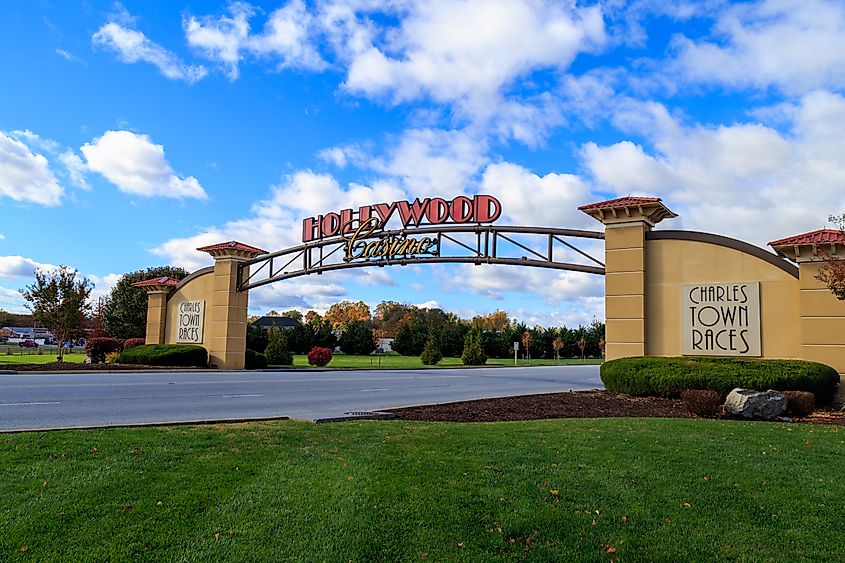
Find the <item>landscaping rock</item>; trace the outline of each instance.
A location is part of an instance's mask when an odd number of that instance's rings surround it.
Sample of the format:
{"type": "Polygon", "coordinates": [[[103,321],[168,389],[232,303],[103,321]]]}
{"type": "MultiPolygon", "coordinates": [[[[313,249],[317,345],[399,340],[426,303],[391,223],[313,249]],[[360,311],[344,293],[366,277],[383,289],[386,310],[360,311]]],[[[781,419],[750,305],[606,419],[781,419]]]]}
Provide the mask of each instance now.
{"type": "Polygon", "coordinates": [[[772,420],[782,415],[786,410],[788,401],[784,395],[774,390],[768,390],[764,392],[749,389],[735,388],[728,395],[724,407],[725,413],[748,418],[754,418],[772,420]]]}

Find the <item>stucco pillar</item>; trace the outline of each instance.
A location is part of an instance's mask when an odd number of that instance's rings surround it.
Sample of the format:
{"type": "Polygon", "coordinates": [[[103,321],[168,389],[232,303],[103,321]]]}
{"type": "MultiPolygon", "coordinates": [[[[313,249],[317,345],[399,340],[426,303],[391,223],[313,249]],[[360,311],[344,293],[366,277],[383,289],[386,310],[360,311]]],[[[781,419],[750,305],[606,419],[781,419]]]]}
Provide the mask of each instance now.
{"type": "Polygon", "coordinates": [[[239,269],[244,277],[248,275],[248,267],[242,263],[267,252],[250,246],[233,241],[197,249],[209,253],[214,259],[213,286],[208,317],[208,335],[207,339],[210,365],[223,369],[243,369],[245,365],[246,338],[248,311],[248,292],[238,290],[239,269]]]}
{"type": "Polygon", "coordinates": [[[625,197],[578,207],[582,211],[605,224],[605,292],[606,340],[605,359],[610,360],[623,357],[642,356],[647,355],[646,322],[646,234],[653,226],[664,218],[677,216],[664,205],[659,198],[625,197]]]}
{"type": "Polygon", "coordinates": [[[166,336],[167,301],[169,293],[178,285],[179,281],[173,278],[164,277],[138,282],[131,285],[147,290],[148,304],[146,320],[146,327],[145,344],[164,344],[166,336]]]}
{"type": "MultiPolygon", "coordinates": [[[[845,376],[845,302],[836,298],[826,284],[816,279],[827,259],[845,260],[845,234],[838,230],[824,229],[775,241],[769,244],[779,253],[797,262],[799,267],[801,330],[801,359],[816,361],[832,366],[840,373],[840,377],[845,376]]],[[[842,400],[845,390],[840,384],[839,399],[842,400]]]]}

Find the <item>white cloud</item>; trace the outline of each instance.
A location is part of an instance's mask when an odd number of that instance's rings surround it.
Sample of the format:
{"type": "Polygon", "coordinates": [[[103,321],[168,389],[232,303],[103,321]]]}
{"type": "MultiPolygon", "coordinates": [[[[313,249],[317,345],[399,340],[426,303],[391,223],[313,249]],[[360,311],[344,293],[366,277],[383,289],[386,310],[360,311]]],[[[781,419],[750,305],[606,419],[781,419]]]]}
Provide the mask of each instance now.
{"type": "Polygon", "coordinates": [[[165,77],[176,80],[182,80],[189,83],[193,83],[205,77],[208,71],[202,66],[187,65],[171,52],[147,38],[143,33],[111,21],[104,25],[91,37],[94,45],[117,53],[121,60],[126,63],[147,62],[157,67],[165,77]]]}
{"type": "Polygon", "coordinates": [[[187,198],[206,199],[207,194],[196,178],[192,176],[183,178],[176,175],[165,158],[163,146],[154,144],[147,135],[141,135],[128,131],[107,131],[100,137],[84,145],[81,149],[90,169],[101,174],[125,193],[146,197],[156,196],[183,199],[187,198]]]}
{"type": "Polygon", "coordinates": [[[111,273],[104,276],[93,275],[85,276],[95,285],[90,296],[90,301],[96,304],[101,297],[106,297],[111,291],[118,281],[122,278],[122,274],[111,273]]]}
{"type": "Polygon", "coordinates": [[[26,258],[21,256],[0,256],[0,279],[5,278],[10,278],[33,277],[34,269],[49,270],[56,270],[59,266],[38,262],[30,258],[26,258]]]}
{"type": "Polygon", "coordinates": [[[845,85],[845,4],[837,0],[763,0],[758,2],[740,3],[722,12],[714,29],[715,39],[708,41],[694,41],[684,37],[676,38],[674,44],[677,54],[673,67],[684,79],[705,84],[714,82],[728,86],[764,88],[772,86],[789,93],[802,93],[825,87],[839,88],[845,85]]]}
{"type": "Polygon", "coordinates": [[[268,18],[261,33],[251,35],[249,22],[255,12],[251,6],[242,2],[236,2],[230,5],[230,15],[217,16],[189,17],[183,22],[188,43],[208,58],[224,66],[230,79],[236,79],[239,75],[239,64],[245,54],[273,60],[279,69],[291,67],[315,70],[322,70],[328,66],[315,48],[313,38],[317,32],[315,19],[301,0],[291,0],[284,6],[273,11],[268,18]]]}
{"type": "Polygon", "coordinates": [[[5,240],[6,237],[1,233],[0,234],[0,241],[5,240]]]}
{"type": "Polygon", "coordinates": [[[8,197],[15,201],[28,202],[49,206],[59,205],[64,191],[49,166],[48,161],[43,155],[32,152],[28,146],[22,142],[0,132],[0,195],[8,197]]]}
{"type": "Polygon", "coordinates": [[[435,300],[430,300],[425,302],[413,305],[420,309],[437,309],[441,308],[440,304],[435,300]]]}
{"type": "Polygon", "coordinates": [[[673,226],[726,234],[763,246],[770,240],[823,227],[828,212],[841,212],[845,207],[845,164],[841,157],[845,152],[845,142],[841,134],[845,127],[845,99],[841,95],[820,91],[805,95],[796,105],[781,106],[780,111],[788,121],[785,133],[755,122],[728,126],[685,126],[664,114],[664,125],[650,128],[654,148],[650,150],[627,140],[607,147],[588,142],[583,149],[584,163],[598,182],[607,190],[618,195],[633,193],[661,196],[682,218],[673,226]]]}
{"type": "Polygon", "coordinates": [[[90,190],[91,187],[87,180],[86,175],[88,168],[79,156],[71,150],[69,148],[58,156],[59,161],[64,165],[67,175],[72,184],[84,190],[90,190]]]}
{"type": "Polygon", "coordinates": [[[3,287],[0,287],[0,309],[8,312],[21,314],[28,312],[25,307],[25,301],[19,291],[14,290],[3,287]]]}
{"type": "Polygon", "coordinates": [[[462,1],[441,0],[429,2],[415,2],[398,5],[406,7],[399,26],[384,32],[382,47],[358,33],[359,41],[346,41],[347,56],[350,60],[346,88],[370,96],[389,96],[395,101],[405,101],[425,95],[442,102],[465,101],[475,114],[491,116],[496,109],[499,95],[515,78],[537,68],[566,69],[578,53],[600,48],[605,39],[602,15],[598,8],[577,8],[556,2],[515,0],[478,0],[462,1]]]}

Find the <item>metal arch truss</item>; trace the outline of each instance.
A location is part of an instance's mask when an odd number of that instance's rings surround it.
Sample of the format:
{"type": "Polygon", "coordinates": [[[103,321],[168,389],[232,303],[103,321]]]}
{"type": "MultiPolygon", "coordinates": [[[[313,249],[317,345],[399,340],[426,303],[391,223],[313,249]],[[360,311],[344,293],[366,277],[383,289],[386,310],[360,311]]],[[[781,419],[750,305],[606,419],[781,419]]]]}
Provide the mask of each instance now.
{"type": "Polygon", "coordinates": [[[604,232],[569,229],[534,227],[482,225],[450,225],[375,232],[361,240],[375,240],[393,237],[429,237],[434,241],[427,253],[386,257],[345,259],[350,239],[340,236],[318,240],[264,255],[242,263],[238,273],[238,291],[245,291],[271,283],[300,276],[354,268],[437,263],[494,264],[536,267],[605,275],[604,264],[586,252],[578,248],[566,239],[583,239],[604,240],[604,232]],[[586,258],[591,264],[568,261],[574,258],[581,259],[586,258]],[[244,275],[247,265],[250,273],[244,275]]]}

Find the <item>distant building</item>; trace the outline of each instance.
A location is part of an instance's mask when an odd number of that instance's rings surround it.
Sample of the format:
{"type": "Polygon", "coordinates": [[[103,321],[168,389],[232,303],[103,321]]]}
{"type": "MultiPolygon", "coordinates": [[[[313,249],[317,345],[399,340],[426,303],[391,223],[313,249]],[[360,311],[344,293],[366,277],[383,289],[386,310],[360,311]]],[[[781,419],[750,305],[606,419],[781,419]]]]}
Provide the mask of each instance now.
{"type": "Polygon", "coordinates": [[[251,324],[250,326],[258,326],[262,328],[266,331],[270,330],[274,327],[289,330],[301,324],[299,320],[288,317],[280,316],[262,316],[251,324]]]}

